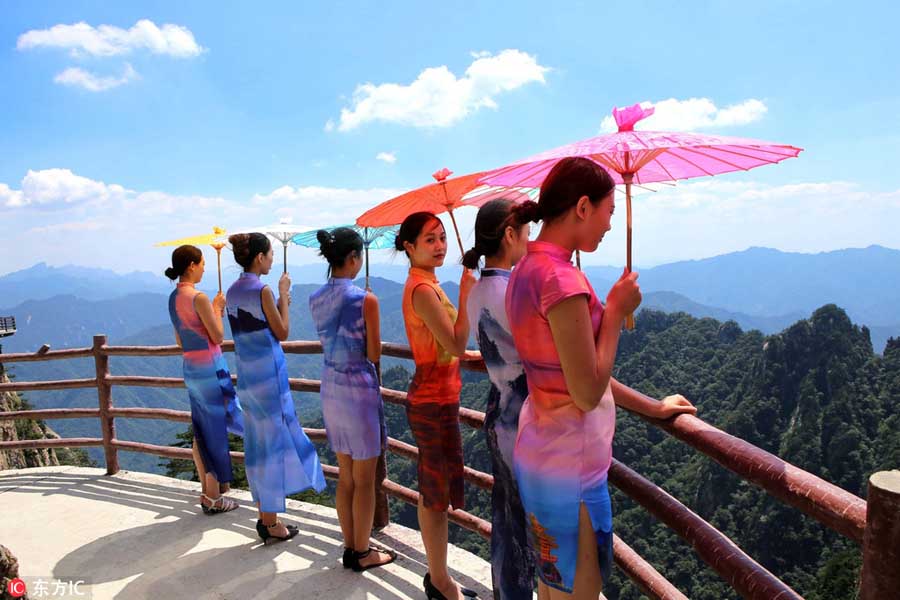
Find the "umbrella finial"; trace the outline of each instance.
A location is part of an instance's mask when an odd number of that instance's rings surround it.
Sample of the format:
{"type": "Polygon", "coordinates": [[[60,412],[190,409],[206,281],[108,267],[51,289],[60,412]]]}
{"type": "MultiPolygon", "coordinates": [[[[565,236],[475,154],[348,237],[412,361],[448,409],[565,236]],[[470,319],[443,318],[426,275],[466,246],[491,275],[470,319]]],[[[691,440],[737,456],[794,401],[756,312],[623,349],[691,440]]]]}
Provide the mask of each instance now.
{"type": "Polygon", "coordinates": [[[622,109],[614,108],[613,115],[618,127],[618,132],[629,131],[633,131],[636,123],[654,114],[655,110],[653,106],[649,104],[645,107],[640,104],[636,104],[622,109]]]}
{"type": "Polygon", "coordinates": [[[434,179],[438,182],[442,182],[446,180],[453,172],[445,167],[440,170],[436,172],[432,175],[434,179]]]}

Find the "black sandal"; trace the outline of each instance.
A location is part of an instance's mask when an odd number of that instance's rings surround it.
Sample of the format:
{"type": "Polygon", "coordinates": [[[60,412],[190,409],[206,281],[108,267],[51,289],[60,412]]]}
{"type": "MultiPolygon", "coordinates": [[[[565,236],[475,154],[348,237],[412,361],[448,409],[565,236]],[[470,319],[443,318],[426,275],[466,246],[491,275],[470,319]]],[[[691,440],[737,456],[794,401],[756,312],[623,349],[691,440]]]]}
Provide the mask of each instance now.
{"type": "Polygon", "coordinates": [[[276,542],[288,540],[296,536],[299,532],[299,528],[293,525],[285,525],[288,532],[288,535],[284,537],[273,535],[269,530],[277,527],[280,521],[276,521],[273,525],[265,525],[261,520],[257,520],[256,527],[257,532],[264,544],[268,544],[271,541],[276,542]]]}
{"type": "Polygon", "coordinates": [[[345,546],[342,557],[342,562],[343,568],[347,569],[352,568],[353,562],[354,550],[345,546]]]}
{"type": "Polygon", "coordinates": [[[384,566],[394,562],[396,560],[397,556],[396,552],[388,549],[376,551],[382,552],[388,555],[389,559],[383,562],[366,565],[361,565],[360,560],[369,556],[374,549],[370,546],[366,551],[360,552],[352,551],[351,567],[354,572],[361,572],[372,568],[384,566]]]}
{"type": "MultiPolygon", "coordinates": [[[[423,583],[424,583],[424,589],[429,600],[449,600],[431,583],[430,573],[426,573],[423,583]]],[[[460,585],[459,587],[460,591],[464,596],[478,599],[477,593],[473,590],[464,587],[460,585]]]]}

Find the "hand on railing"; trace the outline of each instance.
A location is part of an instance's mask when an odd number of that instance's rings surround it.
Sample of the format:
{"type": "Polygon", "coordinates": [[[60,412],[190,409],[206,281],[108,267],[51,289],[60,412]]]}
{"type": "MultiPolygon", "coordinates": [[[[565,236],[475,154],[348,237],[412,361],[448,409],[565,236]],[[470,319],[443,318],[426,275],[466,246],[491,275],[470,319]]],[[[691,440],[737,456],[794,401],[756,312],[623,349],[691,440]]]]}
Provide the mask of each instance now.
{"type": "Polygon", "coordinates": [[[698,409],[688,400],[680,394],[674,394],[666,397],[656,404],[656,413],[653,417],[659,419],[664,420],[679,414],[688,414],[695,415],[698,409]]]}

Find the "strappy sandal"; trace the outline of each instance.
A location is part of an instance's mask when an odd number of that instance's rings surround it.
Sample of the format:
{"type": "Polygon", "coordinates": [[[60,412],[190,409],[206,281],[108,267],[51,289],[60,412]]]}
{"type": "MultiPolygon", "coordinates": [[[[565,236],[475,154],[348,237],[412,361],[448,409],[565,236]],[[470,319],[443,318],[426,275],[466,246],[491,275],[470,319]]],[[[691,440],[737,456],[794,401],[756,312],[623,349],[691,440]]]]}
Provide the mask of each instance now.
{"type": "Polygon", "coordinates": [[[283,537],[272,534],[269,530],[277,527],[281,522],[276,520],[276,522],[271,525],[265,525],[261,520],[257,520],[256,525],[257,532],[264,544],[268,545],[270,541],[272,542],[276,542],[288,540],[296,536],[299,532],[299,528],[293,525],[284,525],[289,534],[283,537]]]}
{"type": "Polygon", "coordinates": [[[387,549],[381,550],[382,549],[375,550],[389,555],[389,559],[383,562],[375,563],[367,565],[361,565],[360,560],[369,556],[374,549],[370,546],[366,551],[353,553],[350,565],[354,572],[361,572],[372,568],[384,566],[394,562],[396,559],[397,555],[395,551],[387,549]]]}
{"type": "Polygon", "coordinates": [[[208,515],[208,516],[232,511],[238,508],[239,504],[235,501],[223,495],[221,495],[215,499],[210,498],[205,494],[201,494],[201,506],[204,514],[208,515]],[[209,506],[203,504],[202,499],[211,502],[209,506]]]}

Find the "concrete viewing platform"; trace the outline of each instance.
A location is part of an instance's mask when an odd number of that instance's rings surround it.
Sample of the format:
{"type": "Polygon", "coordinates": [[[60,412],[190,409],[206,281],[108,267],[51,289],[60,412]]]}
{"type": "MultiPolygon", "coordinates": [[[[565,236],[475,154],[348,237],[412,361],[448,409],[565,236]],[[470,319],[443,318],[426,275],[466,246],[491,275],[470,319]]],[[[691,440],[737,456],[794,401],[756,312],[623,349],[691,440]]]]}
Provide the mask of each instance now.
{"type": "MultiPolygon", "coordinates": [[[[61,466],[0,472],[0,541],[18,558],[20,577],[87,581],[93,600],[110,598],[131,599],[163,598],[218,599],[424,599],[422,580],[427,568],[419,532],[393,523],[374,536],[376,541],[399,552],[395,564],[357,574],[340,566],[343,544],[336,512],[330,508],[289,500],[284,521],[298,525],[301,533],[290,541],[263,546],[254,529],[257,513],[249,492],[234,490],[228,494],[241,504],[237,511],[213,516],[204,516],[199,507],[199,484],[150,474],[124,471],[108,477],[102,469],[61,466]]],[[[490,565],[480,558],[451,545],[449,552],[451,571],[460,583],[477,591],[482,599],[490,598],[490,565]]]]}

